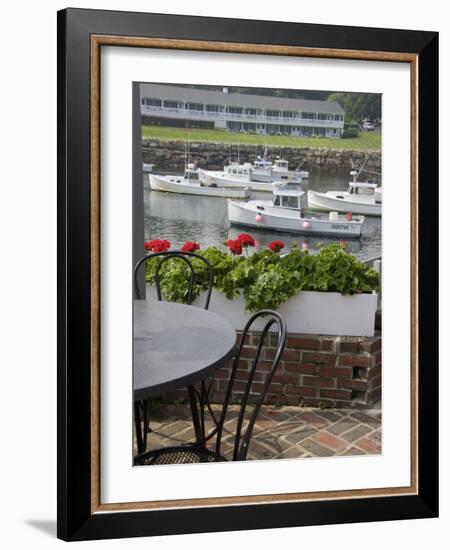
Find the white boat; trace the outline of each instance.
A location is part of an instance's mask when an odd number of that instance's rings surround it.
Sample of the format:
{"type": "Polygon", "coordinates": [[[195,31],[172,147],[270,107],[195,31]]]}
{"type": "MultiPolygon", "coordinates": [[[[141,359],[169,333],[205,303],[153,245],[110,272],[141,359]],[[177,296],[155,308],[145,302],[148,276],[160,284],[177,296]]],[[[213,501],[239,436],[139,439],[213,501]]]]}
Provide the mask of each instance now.
{"type": "Polygon", "coordinates": [[[200,170],[200,175],[201,181],[207,185],[214,183],[226,187],[240,186],[244,184],[254,191],[273,192],[273,187],[274,183],[285,182],[293,184],[301,184],[302,178],[299,172],[288,170],[288,161],[281,159],[276,159],[273,163],[259,156],[253,164],[249,163],[240,164],[235,162],[225,166],[222,171],[200,170]]]}
{"type": "Polygon", "coordinates": [[[146,173],[150,173],[152,172],[155,165],[156,164],[143,163],[143,172],[146,173]]]}
{"type": "Polygon", "coordinates": [[[329,191],[325,193],[309,190],[308,197],[309,207],[316,210],[347,212],[366,215],[377,216],[381,216],[382,212],[382,188],[375,183],[361,182],[356,181],[358,173],[352,170],[353,181],[349,183],[348,191],[329,191]]]}
{"type": "Polygon", "coordinates": [[[288,189],[275,186],[272,200],[251,200],[247,202],[228,200],[228,216],[231,224],[278,231],[315,235],[328,235],[347,239],[360,237],[365,216],[343,216],[331,211],[329,215],[305,213],[305,208],[307,204],[307,193],[300,189],[288,189]]]}
{"type": "Polygon", "coordinates": [[[215,184],[206,185],[200,181],[198,170],[191,165],[186,168],[183,176],[179,176],[161,175],[150,173],[150,186],[152,190],[156,191],[194,195],[243,199],[249,197],[251,191],[246,187],[241,185],[240,187],[222,187],[215,184]]]}

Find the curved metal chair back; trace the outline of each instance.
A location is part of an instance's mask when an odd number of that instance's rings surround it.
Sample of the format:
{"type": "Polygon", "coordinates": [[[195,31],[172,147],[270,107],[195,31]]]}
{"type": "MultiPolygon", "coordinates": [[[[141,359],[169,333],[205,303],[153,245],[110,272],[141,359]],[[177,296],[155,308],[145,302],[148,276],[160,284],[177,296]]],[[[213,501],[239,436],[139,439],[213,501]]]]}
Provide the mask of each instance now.
{"type": "Polygon", "coordinates": [[[140,268],[150,260],[156,257],[162,257],[162,260],[159,262],[155,272],[155,283],[158,301],[162,301],[161,285],[160,276],[160,271],[164,263],[172,259],[177,259],[183,261],[188,267],[189,272],[187,304],[191,305],[193,297],[192,296],[196,273],[191,260],[187,257],[192,257],[202,261],[206,264],[208,271],[208,286],[205,304],[205,309],[208,309],[211,296],[213,281],[213,272],[210,262],[205,258],[192,252],[176,251],[165,251],[167,252],[154,253],[146,255],[137,262],[134,268],[134,291],[136,299],[142,299],[138,282],[138,273],[140,268]]]}
{"type": "Polygon", "coordinates": [[[266,396],[274,374],[278,366],[286,343],[287,331],[286,322],[278,312],[270,310],[261,310],[253,315],[247,323],[242,334],[241,341],[234,360],[228,384],[220,419],[218,425],[216,444],[216,452],[220,454],[220,447],[223,428],[228,407],[233,388],[242,351],[247,335],[255,321],[263,317],[267,320],[262,330],[253,360],[248,375],[239,413],[234,443],[233,460],[245,460],[256,419],[266,396]],[[248,400],[263,346],[271,334],[278,334],[277,350],[270,369],[267,373],[263,387],[257,398],[245,429],[243,431],[243,426],[248,400]],[[269,329],[275,324],[277,331],[269,333],[269,329]]]}

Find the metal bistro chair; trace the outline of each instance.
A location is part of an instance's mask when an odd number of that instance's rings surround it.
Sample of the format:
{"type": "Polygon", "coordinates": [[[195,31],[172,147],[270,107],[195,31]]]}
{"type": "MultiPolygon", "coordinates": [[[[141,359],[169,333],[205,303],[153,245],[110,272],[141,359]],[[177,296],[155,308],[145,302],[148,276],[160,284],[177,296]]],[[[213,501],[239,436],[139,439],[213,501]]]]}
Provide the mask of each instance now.
{"type": "Polygon", "coordinates": [[[255,422],[268,391],[273,377],[279,364],[286,342],[287,329],[285,321],[279,313],[269,310],[262,310],[251,317],[247,323],[243,332],[241,342],[233,363],[219,421],[215,431],[216,439],[214,449],[206,447],[205,442],[184,444],[146,452],[136,456],[134,460],[134,465],[151,465],[204,462],[219,462],[229,460],[221,453],[221,445],[224,425],[242,351],[246,336],[254,322],[262,317],[267,319],[261,334],[246,382],[245,390],[241,400],[234,441],[232,461],[246,460],[248,450],[255,422]],[[249,413],[248,423],[244,429],[244,422],[251,389],[264,343],[269,336],[268,332],[272,325],[276,325],[278,337],[278,344],[275,356],[262,388],[255,400],[253,410],[249,413]]]}
{"type": "MultiPolygon", "coordinates": [[[[134,269],[134,294],[136,299],[143,299],[138,282],[139,271],[141,267],[146,265],[147,262],[157,257],[162,257],[155,271],[155,284],[158,301],[162,301],[160,270],[165,262],[176,259],[182,261],[186,265],[188,272],[188,285],[187,304],[191,305],[193,298],[193,288],[196,276],[196,272],[190,258],[194,258],[201,261],[206,265],[208,274],[208,284],[204,308],[208,309],[211,297],[213,281],[213,272],[210,262],[205,258],[192,252],[176,251],[165,251],[167,252],[154,253],[146,255],[137,262],[134,269]]],[[[200,384],[199,390],[194,386],[189,386],[188,390],[191,402],[196,399],[200,404],[200,411],[196,435],[198,441],[205,439],[205,406],[206,406],[215,424],[217,424],[217,420],[209,402],[210,395],[213,383],[213,377],[207,383],[204,379],[200,384]]],[[[142,401],[135,401],[134,408],[135,426],[139,452],[145,451],[147,444],[147,434],[150,430],[150,409],[151,403],[150,398],[142,401]],[[141,416],[143,421],[144,431],[141,430],[141,416]]]]}

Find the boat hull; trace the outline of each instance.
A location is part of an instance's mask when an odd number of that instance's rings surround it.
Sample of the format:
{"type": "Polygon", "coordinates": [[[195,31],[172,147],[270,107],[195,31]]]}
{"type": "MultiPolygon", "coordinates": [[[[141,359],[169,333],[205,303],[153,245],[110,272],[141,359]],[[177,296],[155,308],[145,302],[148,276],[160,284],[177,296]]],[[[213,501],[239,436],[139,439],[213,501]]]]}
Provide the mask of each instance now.
{"type": "Polygon", "coordinates": [[[254,191],[267,192],[273,192],[273,182],[261,182],[251,181],[247,178],[234,178],[220,172],[215,173],[207,171],[203,171],[201,174],[202,180],[207,185],[211,183],[225,187],[240,187],[244,186],[254,191]]]}
{"type": "Polygon", "coordinates": [[[309,190],[308,193],[308,204],[311,209],[326,211],[349,212],[356,214],[375,216],[381,216],[382,210],[381,204],[377,204],[363,203],[354,201],[350,201],[346,199],[340,199],[334,198],[326,193],[322,193],[309,190]]]}
{"type": "Polygon", "coordinates": [[[308,235],[324,235],[337,237],[345,239],[352,238],[360,238],[364,217],[362,216],[352,221],[342,220],[332,220],[311,216],[300,218],[299,211],[282,208],[272,207],[264,207],[264,210],[258,209],[257,205],[238,201],[228,200],[228,216],[231,224],[270,230],[308,235]]]}
{"type": "Polygon", "coordinates": [[[182,194],[205,196],[241,199],[249,197],[249,190],[242,186],[239,188],[210,187],[192,183],[184,182],[182,177],[163,176],[150,174],[150,186],[152,190],[157,191],[182,194]]]}

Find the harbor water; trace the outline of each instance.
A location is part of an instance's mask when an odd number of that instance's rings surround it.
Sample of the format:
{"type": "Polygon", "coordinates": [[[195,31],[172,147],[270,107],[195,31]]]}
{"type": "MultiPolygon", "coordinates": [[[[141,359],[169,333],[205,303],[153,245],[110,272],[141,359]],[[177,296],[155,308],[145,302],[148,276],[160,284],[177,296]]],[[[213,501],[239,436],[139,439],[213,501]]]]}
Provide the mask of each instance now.
{"type": "MultiPolygon", "coordinates": [[[[172,249],[180,248],[185,241],[197,241],[203,249],[211,246],[224,247],[227,239],[233,239],[243,232],[251,233],[256,241],[256,248],[266,247],[273,239],[281,239],[288,249],[294,240],[298,246],[306,247],[312,252],[316,251],[318,243],[340,242],[338,238],[304,235],[254,229],[250,228],[230,226],[227,214],[227,199],[223,198],[164,193],[149,190],[148,180],[144,186],[144,224],[145,239],[166,239],[171,242],[172,249]]],[[[381,255],[382,241],[382,230],[381,217],[366,216],[363,226],[361,238],[349,240],[347,250],[363,260],[368,260],[381,255]]],[[[330,190],[346,190],[352,176],[343,174],[339,176],[330,176],[310,175],[308,189],[324,192],[330,190]]],[[[271,199],[269,193],[252,193],[251,198],[271,199]]],[[[148,175],[144,173],[144,182],[148,175]]]]}

